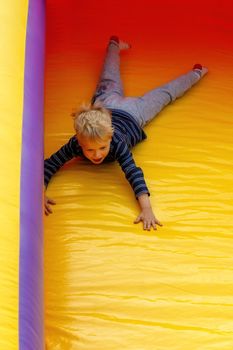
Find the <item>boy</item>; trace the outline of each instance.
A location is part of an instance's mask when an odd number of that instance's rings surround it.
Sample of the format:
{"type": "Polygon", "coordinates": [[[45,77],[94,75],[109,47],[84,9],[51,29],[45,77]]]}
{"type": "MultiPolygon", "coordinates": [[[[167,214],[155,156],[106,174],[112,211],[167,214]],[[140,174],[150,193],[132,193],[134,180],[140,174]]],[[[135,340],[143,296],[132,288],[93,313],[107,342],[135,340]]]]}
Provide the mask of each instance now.
{"type": "MultiPolygon", "coordinates": [[[[139,204],[141,211],[134,223],[138,223],[142,221],[144,230],[156,229],[157,225],[162,226],[162,225],[153,213],[149,198],[150,194],[144,179],[142,169],[136,166],[130,149],[138,143],[147,137],[142,128],[151,120],[168,104],[184,94],[188,90],[207,72],[207,68],[203,67],[199,64],[196,64],[191,71],[164,85],[147,93],[141,97],[124,97],[119,68],[119,51],[130,48],[130,45],[120,40],[117,36],[112,36],[107,47],[107,52],[101,76],[91,105],[82,109],[74,115],[74,126],[76,133],[65,145],[48,159],[45,160],[45,185],[46,189],[51,178],[62,165],[69,160],[75,157],[80,156],[89,160],[96,165],[105,162],[117,160],[121,167],[134,192],[139,204]]],[[[52,212],[50,205],[56,203],[51,199],[45,197],[45,214],[48,215],[52,212]]]]}

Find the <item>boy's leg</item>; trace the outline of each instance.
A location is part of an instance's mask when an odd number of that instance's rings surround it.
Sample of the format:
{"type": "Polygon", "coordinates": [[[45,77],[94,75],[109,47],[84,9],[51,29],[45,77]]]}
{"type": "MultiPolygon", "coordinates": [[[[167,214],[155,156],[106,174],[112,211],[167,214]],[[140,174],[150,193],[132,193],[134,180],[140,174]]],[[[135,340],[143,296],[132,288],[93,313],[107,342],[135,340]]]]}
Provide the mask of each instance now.
{"type": "Polygon", "coordinates": [[[127,46],[127,44],[119,41],[118,37],[112,36],[110,39],[107,49],[107,51],[99,81],[97,86],[96,91],[92,99],[92,103],[97,102],[104,102],[106,98],[113,94],[119,96],[123,96],[123,87],[120,75],[120,59],[119,54],[121,49],[128,48],[128,47],[124,47],[124,43],[127,46]]]}
{"type": "Polygon", "coordinates": [[[203,75],[207,73],[207,68],[198,65],[197,69],[195,64],[193,70],[162,86],[158,88],[152,90],[147,93],[141,97],[127,97],[118,99],[117,103],[111,103],[106,105],[107,108],[116,108],[124,110],[132,115],[136,120],[142,127],[155,117],[165,106],[174,101],[181,96],[187,91],[196,83],[198,82],[203,75]]]}
{"type": "Polygon", "coordinates": [[[164,85],[150,91],[141,97],[137,99],[136,104],[138,112],[137,116],[141,126],[143,126],[151,120],[167,105],[183,95],[187,91],[195,84],[200,80],[203,75],[207,73],[207,68],[198,65],[199,67],[195,69],[196,65],[192,70],[185,74],[175,79],[164,85]]]}

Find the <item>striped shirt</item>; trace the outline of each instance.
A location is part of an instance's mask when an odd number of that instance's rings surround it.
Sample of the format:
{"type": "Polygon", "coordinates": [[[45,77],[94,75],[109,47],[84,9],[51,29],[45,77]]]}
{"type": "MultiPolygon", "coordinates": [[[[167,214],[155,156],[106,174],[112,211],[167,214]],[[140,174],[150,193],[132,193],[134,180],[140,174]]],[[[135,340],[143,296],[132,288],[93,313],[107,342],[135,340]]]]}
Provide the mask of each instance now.
{"type": "MultiPolygon", "coordinates": [[[[117,160],[123,171],[135,194],[136,198],[146,192],[149,196],[149,192],[145,182],[143,173],[141,168],[136,166],[130,149],[138,143],[146,138],[146,134],[130,114],[124,111],[116,109],[111,109],[112,119],[112,124],[114,131],[110,145],[110,150],[103,162],[111,162],[117,160]]],[[[81,157],[87,159],[83,153],[82,149],[77,140],[76,134],[69,139],[68,143],[64,145],[49,158],[44,160],[44,183],[46,188],[51,178],[65,163],[75,157],[81,157]]]]}

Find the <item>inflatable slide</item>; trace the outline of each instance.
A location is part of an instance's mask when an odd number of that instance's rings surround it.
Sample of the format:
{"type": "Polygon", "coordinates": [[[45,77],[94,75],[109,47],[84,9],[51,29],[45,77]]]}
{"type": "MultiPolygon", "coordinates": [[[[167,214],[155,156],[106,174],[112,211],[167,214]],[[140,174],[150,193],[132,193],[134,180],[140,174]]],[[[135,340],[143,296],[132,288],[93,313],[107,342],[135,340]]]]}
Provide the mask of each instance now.
{"type": "Polygon", "coordinates": [[[67,0],[11,0],[0,4],[1,52],[0,58],[1,158],[0,184],[1,188],[0,253],[0,350],[169,350],[231,350],[233,345],[233,305],[232,210],[233,198],[232,163],[233,139],[232,134],[233,90],[233,22],[230,0],[199,1],[167,0],[163,2],[149,0],[139,3],[132,0],[121,1],[67,0]],[[196,62],[209,68],[208,74],[181,98],[168,106],[144,129],[148,137],[132,150],[136,162],[143,170],[151,195],[151,202],[156,215],[163,225],[156,230],[144,231],[141,224],[133,223],[139,212],[138,204],[118,164],[110,163],[94,166],[83,159],[75,158],[63,166],[54,176],[49,184],[46,194],[56,201],[51,215],[45,217],[43,211],[43,160],[55,152],[74,135],[72,113],[80,104],[89,102],[95,90],[102,65],[108,40],[111,35],[116,35],[132,44],[132,49],[121,53],[121,73],[125,95],[138,96],[175,78],[191,69],[196,62]]]}

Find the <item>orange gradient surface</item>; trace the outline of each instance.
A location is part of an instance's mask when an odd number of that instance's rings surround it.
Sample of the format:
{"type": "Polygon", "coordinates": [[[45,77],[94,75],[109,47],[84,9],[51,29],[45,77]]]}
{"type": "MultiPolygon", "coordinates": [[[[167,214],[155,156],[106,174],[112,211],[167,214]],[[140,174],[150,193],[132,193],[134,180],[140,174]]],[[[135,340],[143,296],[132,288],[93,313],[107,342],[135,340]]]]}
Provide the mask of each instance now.
{"type": "Polygon", "coordinates": [[[132,44],[132,49],[121,54],[121,69],[126,95],[139,95],[176,77],[192,68],[193,64],[200,63],[209,68],[209,73],[183,97],[162,111],[145,129],[148,139],[134,148],[133,153],[137,164],[143,169],[151,195],[151,202],[157,217],[165,225],[156,231],[144,232],[142,226],[132,224],[140,209],[117,163],[94,166],[82,160],[73,160],[62,168],[49,184],[47,195],[56,200],[52,215],[45,218],[45,263],[46,341],[47,349],[66,350],[163,350],[167,349],[188,350],[233,349],[233,308],[232,207],[233,199],[232,162],[233,140],[232,134],[233,40],[231,1],[170,1],[161,2],[146,0],[138,4],[134,1],[75,1],[47,0],[47,42],[45,98],[45,157],[50,156],[74,134],[70,112],[81,104],[89,101],[94,91],[101,68],[109,35],[115,34],[132,44]]]}

